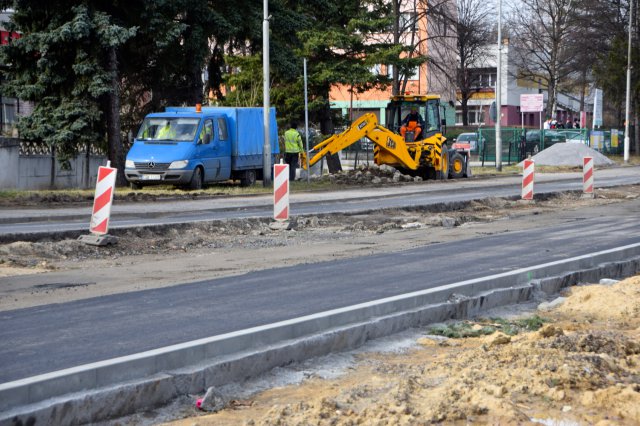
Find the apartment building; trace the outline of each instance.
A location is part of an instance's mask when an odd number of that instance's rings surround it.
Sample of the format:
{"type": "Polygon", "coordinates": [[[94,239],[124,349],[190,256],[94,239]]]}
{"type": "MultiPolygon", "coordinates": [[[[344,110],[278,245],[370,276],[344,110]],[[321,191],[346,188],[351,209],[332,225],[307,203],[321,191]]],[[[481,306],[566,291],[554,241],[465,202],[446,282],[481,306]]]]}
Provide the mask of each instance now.
{"type": "MultiPolygon", "coordinates": [[[[442,14],[428,12],[422,0],[405,0],[401,2],[400,28],[404,29],[400,38],[412,57],[421,56],[429,59],[406,77],[405,93],[423,94],[430,93],[440,94],[445,105],[455,101],[455,85],[451,83],[450,74],[442,71],[443,69],[454,70],[456,65],[456,59],[452,54],[455,50],[455,27],[448,21],[442,18],[442,14]]],[[[364,93],[354,93],[348,85],[335,85],[330,93],[332,108],[341,110],[342,115],[352,121],[365,113],[374,113],[382,125],[386,125],[385,112],[386,106],[392,93],[390,86],[383,90],[371,90],[364,93]]],[[[455,16],[456,6],[455,0],[439,0],[438,8],[446,8],[450,16],[455,16]]],[[[374,72],[391,77],[393,73],[392,65],[378,64],[373,68],[374,72]]],[[[451,107],[446,113],[453,118],[454,111],[451,107]]],[[[392,37],[392,34],[381,34],[380,37],[392,37]]],[[[401,80],[406,76],[400,75],[401,80]]]]}

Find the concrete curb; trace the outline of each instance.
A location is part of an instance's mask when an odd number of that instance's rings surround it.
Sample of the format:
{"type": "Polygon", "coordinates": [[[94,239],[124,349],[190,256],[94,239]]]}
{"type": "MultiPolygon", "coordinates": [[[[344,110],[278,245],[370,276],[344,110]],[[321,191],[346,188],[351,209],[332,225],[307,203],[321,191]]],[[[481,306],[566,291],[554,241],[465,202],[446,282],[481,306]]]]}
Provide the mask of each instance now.
{"type": "Polygon", "coordinates": [[[0,385],[0,425],[32,422],[51,424],[79,424],[108,420],[164,404],[180,395],[200,393],[209,387],[253,377],[276,367],[330,353],[359,347],[368,340],[393,334],[403,330],[453,318],[464,318],[494,307],[529,300],[537,289],[552,294],[564,287],[580,282],[596,282],[601,278],[619,278],[633,275],[640,271],[640,243],[600,252],[481,278],[454,283],[436,288],[401,295],[235,332],[33,377],[0,385]]]}

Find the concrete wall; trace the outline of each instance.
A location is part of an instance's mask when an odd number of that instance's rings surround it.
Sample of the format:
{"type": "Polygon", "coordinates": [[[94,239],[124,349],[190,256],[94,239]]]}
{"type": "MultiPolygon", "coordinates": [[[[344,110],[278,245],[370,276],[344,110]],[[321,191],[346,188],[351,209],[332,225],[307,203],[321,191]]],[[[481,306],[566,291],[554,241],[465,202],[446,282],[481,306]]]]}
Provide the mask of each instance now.
{"type": "Polygon", "coordinates": [[[18,188],[18,162],[20,143],[19,139],[7,138],[0,138],[0,189],[18,188]]]}
{"type": "Polygon", "coordinates": [[[85,174],[86,155],[82,154],[70,161],[70,170],[63,170],[58,161],[49,154],[38,154],[20,155],[20,140],[13,138],[0,138],[0,189],[16,189],[27,190],[94,187],[97,177],[97,170],[99,166],[106,165],[106,156],[91,155],[89,159],[89,173],[88,180],[85,174]]]}

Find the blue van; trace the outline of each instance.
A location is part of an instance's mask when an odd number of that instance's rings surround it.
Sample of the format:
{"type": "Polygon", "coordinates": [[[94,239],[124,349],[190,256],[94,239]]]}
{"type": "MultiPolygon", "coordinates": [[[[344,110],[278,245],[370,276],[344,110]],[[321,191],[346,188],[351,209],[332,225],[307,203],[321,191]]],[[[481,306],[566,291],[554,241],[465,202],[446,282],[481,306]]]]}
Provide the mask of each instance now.
{"type": "MultiPolygon", "coordinates": [[[[264,129],[263,108],[204,107],[200,109],[193,107],[168,107],[164,113],[153,113],[146,116],[140,127],[133,144],[126,157],[125,176],[134,190],[147,185],[169,184],[187,187],[191,189],[200,189],[205,184],[232,179],[240,181],[242,186],[248,186],[263,178],[263,161],[264,129]]],[[[270,139],[272,159],[272,165],[279,150],[275,108],[270,109],[270,139]]]]}

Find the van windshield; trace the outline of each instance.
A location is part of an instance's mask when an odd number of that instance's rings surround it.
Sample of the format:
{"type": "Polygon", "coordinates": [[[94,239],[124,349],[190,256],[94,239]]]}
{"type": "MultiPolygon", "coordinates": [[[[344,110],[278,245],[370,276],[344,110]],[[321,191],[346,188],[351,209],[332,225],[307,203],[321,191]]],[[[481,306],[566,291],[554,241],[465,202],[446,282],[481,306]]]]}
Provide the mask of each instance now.
{"type": "Polygon", "coordinates": [[[159,118],[146,118],[143,122],[138,132],[137,139],[141,140],[174,141],[185,141],[189,142],[194,141],[197,128],[200,120],[197,118],[159,118]]]}

